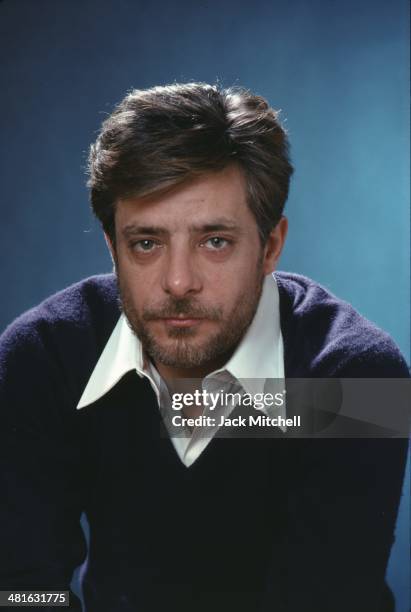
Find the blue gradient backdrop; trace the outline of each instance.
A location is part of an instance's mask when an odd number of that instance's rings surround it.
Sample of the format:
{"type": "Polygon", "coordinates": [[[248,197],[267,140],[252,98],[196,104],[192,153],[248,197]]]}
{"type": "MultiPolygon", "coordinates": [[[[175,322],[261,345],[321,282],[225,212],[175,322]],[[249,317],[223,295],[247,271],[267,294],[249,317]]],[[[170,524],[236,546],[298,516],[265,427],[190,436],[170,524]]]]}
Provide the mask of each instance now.
{"type": "MultiPolygon", "coordinates": [[[[1,215],[0,234],[3,293],[1,297],[0,328],[4,328],[15,316],[50,294],[83,277],[110,269],[110,262],[100,232],[89,211],[83,171],[88,148],[103,118],[130,87],[145,87],[177,80],[200,80],[247,86],[281,109],[290,137],[296,170],[287,210],[290,232],[281,267],[309,275],[352,303],[359,311],[389,332],[410,361],[409,93],[408,1],[330,0],[188,2],[143,2],[128,0],[4,0],[0,2],[1,104],[1,215]]],[[[402,502],[395,547],[389,564],[389,580],[396,594],[398,612],[409,612],[409,489],[402,502]]]]}

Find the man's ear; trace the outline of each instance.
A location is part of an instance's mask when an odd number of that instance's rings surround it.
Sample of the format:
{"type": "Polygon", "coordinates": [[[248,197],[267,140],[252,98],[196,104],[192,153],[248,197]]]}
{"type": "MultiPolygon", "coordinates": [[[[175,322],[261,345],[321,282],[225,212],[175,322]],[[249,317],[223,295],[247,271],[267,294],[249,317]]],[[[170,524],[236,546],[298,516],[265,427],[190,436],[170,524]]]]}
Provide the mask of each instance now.
{"type": "Polygon", "coordinates": [[[277,263],[283,248],[288,230],[288,221],[286,217],[282,216],[276,226],[270,233],[264,248],[263,261],[263,270],[265,275],[272,273],[276,268],[277,263]]]}
{"type": "Polygon", "coordinates": [[[115,267],[116,261],[115,249],[113,243],[109,236],[105,231],[104,234],[104,235],[107,246],[109,250],[112,261],[115,267]]]}

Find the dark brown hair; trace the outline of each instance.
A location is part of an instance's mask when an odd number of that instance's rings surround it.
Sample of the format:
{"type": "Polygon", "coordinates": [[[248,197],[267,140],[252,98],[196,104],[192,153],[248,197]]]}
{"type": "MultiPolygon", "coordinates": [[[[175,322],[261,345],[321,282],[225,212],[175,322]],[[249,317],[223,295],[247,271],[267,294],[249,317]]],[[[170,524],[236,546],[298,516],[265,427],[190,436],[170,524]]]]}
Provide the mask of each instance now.
{"type": "Polygon", "coordinates": [[[235,162],[244,173],[248,190],[248,203],[255,218],[263,244],[281,216],[288,194],[290,177],[293,171],[288,154],[288,143],[285,132],[278,121],[278,113],[269,107],[265,99],[241,88],[223,89],[203,83],[186,83],[131,91],[104,122],[96,142],[91,147],[89,158],[89,180],[92,208],[107,234],[114,241],[114,208],[117,200],[124,197],[150,195],[181,183],[207,172],[221,170],[235,162]]]}

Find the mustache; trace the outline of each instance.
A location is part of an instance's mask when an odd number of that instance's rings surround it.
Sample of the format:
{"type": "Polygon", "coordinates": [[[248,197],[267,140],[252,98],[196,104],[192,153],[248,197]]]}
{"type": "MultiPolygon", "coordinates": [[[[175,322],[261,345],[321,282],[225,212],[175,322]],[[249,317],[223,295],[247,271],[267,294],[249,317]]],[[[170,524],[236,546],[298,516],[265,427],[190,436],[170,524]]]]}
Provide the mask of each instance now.
{"type": "Polygon", "coordinates": [[[182,315],[186,318],[202,318],[214,320],[220,320],[222,317],[222,312],[221,308],[202,305],[197,303],[190,298],[182,298],[178,299],[171,299],[164,303],[157,306],[143,308],[142,319],[145,321],[155,320],[169,318],[176,318],[182,315]]]}

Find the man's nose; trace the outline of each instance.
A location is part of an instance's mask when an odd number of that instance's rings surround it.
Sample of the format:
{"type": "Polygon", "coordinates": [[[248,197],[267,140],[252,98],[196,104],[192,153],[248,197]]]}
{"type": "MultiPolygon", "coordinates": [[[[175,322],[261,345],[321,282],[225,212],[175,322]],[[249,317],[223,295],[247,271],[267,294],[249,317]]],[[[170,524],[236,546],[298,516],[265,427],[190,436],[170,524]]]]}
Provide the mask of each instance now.
{"type": "Polygon", "coordinates": [[[196,265],[193,255],[189,249],[180,246],[169,250],[165,258],[163,274],[163,287],[164,291],[178,298],[184,297],[188,294],[192,293],[196,293],[201,290],[202,284],[200,278],[200,271],[196,265]]]}

